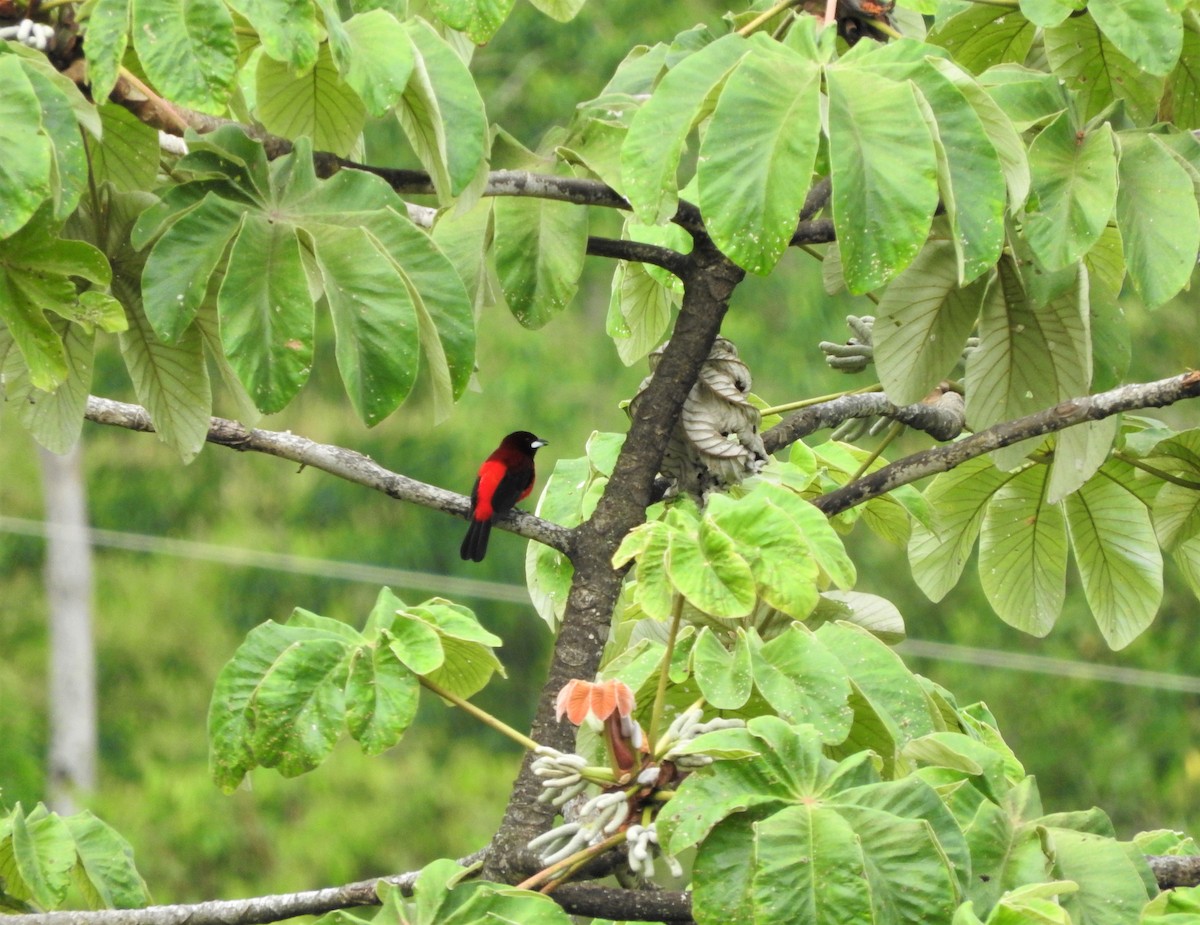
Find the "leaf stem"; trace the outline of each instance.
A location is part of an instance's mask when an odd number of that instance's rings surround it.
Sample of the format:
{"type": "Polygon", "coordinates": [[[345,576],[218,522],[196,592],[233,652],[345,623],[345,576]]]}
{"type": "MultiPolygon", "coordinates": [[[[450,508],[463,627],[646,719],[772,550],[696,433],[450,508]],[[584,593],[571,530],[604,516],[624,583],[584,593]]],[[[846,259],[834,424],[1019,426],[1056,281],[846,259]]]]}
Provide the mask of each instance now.
{"type": "Polygon", "coordinates": [[[681,620],[684,601],[683,595],[677,592],[674,596],[672,615],[666,646],[660,671],[647,739],[652,746],[656,743],[663,713],[670,666],[681,620]]]}
{"type": "Polygon", "coordinates": [[[775,16],[793,6],[798,6],[801,0],[783,0],[775,5],[775,6],[764,12],[748,23],[737,30],[737,34],[744,36],[748,36],[765,23],[775,16]]]}
{"type": "Polygon", "coordinates": [[[1113,451],[1113,457],[1156,477],[1176,485],[1193,490],[1200,490],[1200,482],[1190,480],[1150,465],[1137,458],[1120,451],[1113,451]]]}
{"type": "Polygon", "coordinates": [[[890,444],[895,440],[904,429],[905,425],[899,422],[894,422],[889,428],[887,433],[881,442],[862,464],[851,478],[851,482],[855,481],[862,477],[890,444]]]}
{"type": "Polygon", "coordinates": [[[479,707],[423,676],[418,675],[418,680],[421,685],[435,694],[449,701],[462,709],[486,725],[506,736],[531,751],[535,750],[539,747],[539,743],[508,725],[501,720],[479,707]]]}
{"type": "Polygon", "coordinates": [[[832,401],[850,395],[880,392],[884,389],[880,383],[872,385],[805,399],[759,410],[763,417],[774,414],[783,414],[795,410],[832,401]]]}

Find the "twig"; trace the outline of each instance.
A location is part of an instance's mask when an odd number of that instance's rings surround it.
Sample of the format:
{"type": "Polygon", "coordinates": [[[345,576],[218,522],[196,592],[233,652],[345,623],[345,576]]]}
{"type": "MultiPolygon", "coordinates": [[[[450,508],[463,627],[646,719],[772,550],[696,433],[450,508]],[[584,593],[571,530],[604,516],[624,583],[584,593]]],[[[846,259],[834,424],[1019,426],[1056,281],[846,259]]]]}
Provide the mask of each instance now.
{"type": "MultiPolygon", "coordinates": [[[[469,516],[470,500],[466,496],[427,484],[389,470],[362,454],[334,445],[323,444],[289,433],[247,428],[236,421],[212,417],[206,438],[208,442],[241,451],[259,452],[289,460],[330,473],[346,480],[384,493],[393,498],[465,518],[469,516]]],[[[515,510],[496,518],[495,526],[570,554],[572,531],[527,513],[515,510]]],[[[84,417],[93,422],[141,432],[154,432],[154,425],[147,411],[140,406],[89,395],[84,417]]]]}
{"type": "MultiPolygon", "coordinates": [[[[1052,433],[1080,423],[1101,419],[1126,411],[1152,407],[1161,407],[1200,395],[1200,371],[1191,371],[1183,375],[1148,383],[1126,385],[1103,393],[1064,401],[1052,408],[1011,421],[998,424],[953,444],[935,447],[894,462],[854,482],[814,499],[813,504],[830,516],[927,476],[950,470],[970,459],[1029,438],[1052,433]]],[[[764,435],[764,443],[769,435],[785,425],[781,424],[764,435]]]]}
{"type": "Polygon", "coordinates": [[[506,736],[528,750],[533,751],[539,747],[538,743],[471,702],[423,676],[418,676],[419,683],[428,690],[459,707],[482,723],[506,736]]]}
{"type": "Polygon", "coordinates": [[[767,453],[773,453],[816,431],[833,427],[849,419],[883,416],[924,432],[939,440],[949,440],[961,434],[964,424],[962,399],[952,392],[943,393],[938,401],[929,404],[921,403],[897,407],[881,392],[853,392],[794,412],[762,435],[767,453]]]}

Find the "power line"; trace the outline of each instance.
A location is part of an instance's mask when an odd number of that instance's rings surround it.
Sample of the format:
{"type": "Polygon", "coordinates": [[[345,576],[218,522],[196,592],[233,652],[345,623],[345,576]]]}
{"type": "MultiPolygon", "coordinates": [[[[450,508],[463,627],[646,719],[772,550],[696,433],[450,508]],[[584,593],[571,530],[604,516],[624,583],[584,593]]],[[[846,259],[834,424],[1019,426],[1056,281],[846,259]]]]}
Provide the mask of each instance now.
{"type": "Polygon", "coordinates": [[[910,638],[897,645],[896,649],[903,653],[941,660],[1090,681],[1100,681],[1124,685],[1184,693],[1200,693],[1200,677],[1181,675],[1164,672],[1092,663],[1004,650],[988,649],[910,638]]]}
{"type": "MultiPolygon", "coordinates": [[[[241,548],[166,537],[88,528],[89,541],[95,546],[119,549],[229,565],[264,569],[294,574],[436,591],[441,594],[529,605],[528,591],[521,586],[366,564],[241,548]]],[[[45,538],[58,527],[54,524],[0,515],[0,532],[45,538]]]]}
{"type": "MultiPolygon", "coordinates": [[[[88,528],[90,542],[96,546],[310,576],[432,590],[443,594],[510,603],[529,604],[528,591],[522,586],[351,562],[270,552],[165,537],[88,528]]],[[[1200,677],[1101,664],[1024,653],[909,638],[896,647],[898,652],[939,660],[1088,681],[1110,683],[1180,693],[1200,694],[1200,677]]],[[[0,532],[44,538],[56,529],[54,524],[0,515],[0,532]]]]}

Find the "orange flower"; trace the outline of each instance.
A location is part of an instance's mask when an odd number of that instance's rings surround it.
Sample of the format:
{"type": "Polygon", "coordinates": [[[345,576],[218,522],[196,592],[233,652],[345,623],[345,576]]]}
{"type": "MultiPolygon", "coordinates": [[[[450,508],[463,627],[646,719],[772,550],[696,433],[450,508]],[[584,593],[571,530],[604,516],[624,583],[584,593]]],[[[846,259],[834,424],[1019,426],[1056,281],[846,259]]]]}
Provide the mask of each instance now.
{"type": "Polygon", "coordinates": [[[633,691],[624,682],[614,679],[596,683],[575,679],[570,681],[561,689],[556,701],[557,718],[561,720],[564,715],[577,727],[586,721],[594,729],[600,729],[608,718],[616,713],[622,718],[629,718],[635,705],[633,691]]]}

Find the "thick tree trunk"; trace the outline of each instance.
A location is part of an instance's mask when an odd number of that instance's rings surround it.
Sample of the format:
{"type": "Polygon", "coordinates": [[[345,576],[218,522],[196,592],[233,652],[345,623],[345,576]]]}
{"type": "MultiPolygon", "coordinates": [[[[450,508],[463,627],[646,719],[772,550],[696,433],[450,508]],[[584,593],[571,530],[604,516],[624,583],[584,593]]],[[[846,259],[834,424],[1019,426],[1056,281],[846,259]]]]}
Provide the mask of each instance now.
{"type": "Polygon", "coordinates": [[[49,672],[50,736],[48,760],[48,802],[59,813],[74,813],[76,796],[96,787],[97,719],[94,651],[91,616],[92,564],[79,444],[63,457],[41,450],[40,454],[47,525],[45,579],[49,609],[49,672]]]}

